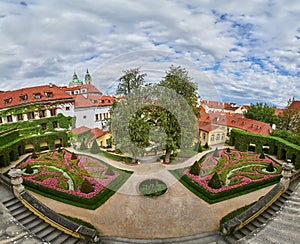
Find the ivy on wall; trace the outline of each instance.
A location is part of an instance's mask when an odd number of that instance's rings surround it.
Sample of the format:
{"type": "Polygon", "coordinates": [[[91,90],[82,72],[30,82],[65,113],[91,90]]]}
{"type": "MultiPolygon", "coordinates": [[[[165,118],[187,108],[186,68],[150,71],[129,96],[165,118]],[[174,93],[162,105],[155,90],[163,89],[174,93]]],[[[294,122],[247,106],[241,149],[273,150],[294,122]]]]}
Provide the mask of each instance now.
{"type": "Polygon", "coordinates": [[[272,136],[266,136],[255,134],[248,132],[236,129],[232,129],[229,144],[233,146],[238,150],[243,151],[248,151],[250,144],[255,144],[255,153],[262,153],[264,145],[269,147],[269,154],[275,155],[279,159],[285,160],[290,159],[295,165],[295,169],[300,169],[300,146],[291,143],[281,138],[272,136]]]}

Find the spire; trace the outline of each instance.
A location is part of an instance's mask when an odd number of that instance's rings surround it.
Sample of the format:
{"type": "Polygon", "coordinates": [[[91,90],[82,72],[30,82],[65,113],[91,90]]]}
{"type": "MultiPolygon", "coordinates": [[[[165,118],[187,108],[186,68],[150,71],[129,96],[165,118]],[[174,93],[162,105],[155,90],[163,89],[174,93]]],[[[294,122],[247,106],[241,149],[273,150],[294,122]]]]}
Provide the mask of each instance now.
{"type": "Polygon", "coordinates": [[[76,74],[74,70],[73,79],[74,80],[78,80],[77,74],[76,74]]]}
{"type": "Polygon", "coordinates": [[[85,84],[91,84],[92,81],[91,76],[89,73],[88,68],[85,75],[85,84]]]}

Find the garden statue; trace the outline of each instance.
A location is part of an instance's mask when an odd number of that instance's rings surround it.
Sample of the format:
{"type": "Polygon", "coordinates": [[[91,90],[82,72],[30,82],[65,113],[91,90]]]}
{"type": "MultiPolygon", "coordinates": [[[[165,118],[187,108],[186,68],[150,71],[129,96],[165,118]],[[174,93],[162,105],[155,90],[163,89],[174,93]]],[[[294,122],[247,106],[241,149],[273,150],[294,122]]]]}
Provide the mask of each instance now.
{"type": "Polygon", "coordinates": [[[292,175],[292,171],[294,168],[294,166],[291,162],[290,164],[290,160],[287,160],[289,161],[283,163],[282,166],[282,177],[280,181],[280,182],[284,184],[286,189],[288,188],[290,183],[290,179],[292,175]]]}
{"type": "Polygon", "coordinates": [[[23,181],[22,177],[21,177],[23,173],[21,169],[17,169],[14,167],[12,167],[8,173],[8,174],[11,178],[11,182],[13,186],[14,192],[17,195],[23,191],[24,191],[24,186],[22,185],[23,181]]]}

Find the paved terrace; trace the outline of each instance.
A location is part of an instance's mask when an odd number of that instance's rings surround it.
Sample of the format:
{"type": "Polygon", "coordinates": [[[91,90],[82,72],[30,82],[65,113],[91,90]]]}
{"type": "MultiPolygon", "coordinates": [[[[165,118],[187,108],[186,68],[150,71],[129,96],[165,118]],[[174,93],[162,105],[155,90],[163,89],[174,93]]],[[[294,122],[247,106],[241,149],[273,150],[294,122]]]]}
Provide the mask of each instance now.
{"type": "Polygon", "coordinates": [[[174,177],[168,170],[191,165],[196,160],[200,158],[205,152],[197,155],[181,163],[166,165],[159,163],[133,165],[129,165],[104,158],[99,155],[87,154],[109,163],[114,166],[119,168],[133,171],[134,173],[122,187],[104,204],[95,210],[88,210],[69,205],[46,198],[35,193],[31,193],[47,206],[59,213],[82,219],[93,224],[103,236],[114,236],[128,238],[139,238],[143,239],[164,238],[170,238],[196,235],[202,233],[208,233],[215,232],[218,228],[220,219],[228,213],[238,208],[255,201],[268,192],[272,187],[268,187],[252,193],[211,205],[196,196],[188,190],[180,183],[174,177]],[[138,186],[141,181],[149,178],[155,178],[163,180],[168,186],[168,191],[163,195],[155,198],[151,198],[142,196],[138,193],[138,186]]]}

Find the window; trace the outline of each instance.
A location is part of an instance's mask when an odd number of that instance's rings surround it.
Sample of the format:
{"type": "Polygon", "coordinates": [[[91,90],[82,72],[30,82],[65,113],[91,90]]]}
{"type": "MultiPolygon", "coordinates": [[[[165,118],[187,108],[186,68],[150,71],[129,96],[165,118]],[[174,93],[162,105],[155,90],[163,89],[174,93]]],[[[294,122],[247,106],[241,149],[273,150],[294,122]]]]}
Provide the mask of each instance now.
{"type": "Polygon", "coordinates": [[[41,98],[41,94],[39,93],[34,93],[34,99],[40,99],[41,98]]]}
{"type": "Polygon", "coordinates": [[[57,121],[53,121],[53,127],[54,129],[58,128],[58,122],[57,121]]]}
{"type": "Polygon", "coordinates": [[[74,93],[75,95],[80,93],[80,91],[79,90],[75,90],[74,93]]]}
{"type": "Polygon", "coordinates": [[[223,141],[225,137],[225,135],[226,134],[222,133],[221,140],[223,141]]]}
{"type": "Polygon", "coordinates": [[[65,92],[69,95],[72,95],[72,91],[67,91],[65,92]]]}
{"type": "Polygon", "coordinates": [[[66,108],[66,111],[69,111],[70,109],[70,107],[68,105],[66,108]]]}
{"type": "Polygon", "coordinates": [[[53,97],[53,92],[45,92],[45,96],[49,98],[53,97]]]}
{"type": "Polygon", "coordinates": [[[201,134],[204,136],[202,136],[205,141],[206,137],[206,134],[205,133],[201,134]]]}
{"type": "Polygon", "coordinates": [[[12,98],[10,97],[11,98],[4,99],[5,103],[6,104],[10,104],[12,102],[12,98]]]}
{"type": "Polygon", "coordinates": [[[12,119],[12,115],[8,115],[7,118],[7,122],[12,122],[13,120],[12,119]]]}
{"type": "Polygon", "coordinates": [[[97,113],[95,116],[95,120],[98,121],[99,119],[99,115],[97,113]]]}
{"type": "Polygon", "coordinates": [[[56,116],[56,109],[50,109],[50,112],[51,116],[56,116]]]}
{"type": "Polygon", "coordinates": [[[215,138],[214,135],[211,135],[211,141],[214,141],[215,138]]]}
{"type": "Polygon", "coordinates": [[[86,115],[85,116],[84,114],[83,119],[86,119],[86,115]]]}
{"type": "Polygon", "coordinates": [[[40,118],[44,118],[46,113],[45,114],[45,110],[40,110],[39,112],[39,116],[40,118]]]}
{"type": "Polygon", "coordinates": [[[31,120],[35,118],[34,113],[35,112],[29,112],[28,115],[28,119],[31,120]]]}
{"type": "Polygon", "coordinates": [[[28,101],[28,97],[27,94],[21,94],[20,97],[20,101],[23,102],[27,102],[28,101]]]}
{"type": "Polygon", "coordinates": [[[17,121],[22,121],[23,119],[23,114],[17,114],[17,121]]]}
{"type": "Polygon", "coordinates": [[[47,129],[47,124],[46,123],[42,123],[42,129],[45,130],[47,129]]]}
{"type": "Polygon", "coordinates": [[[102,115],[103,114],[99,114],[100,116],[100,120],[103,120],[102,115]]]}
{"type": "Polygon", "coordinates": [[[216,140],[220,140],[220,134],[217,134],[216,139],[216,140]]]}
{"type": "Polygon", "coordinates": [[[87,89],[81,89],[81,93],[86,93],[87,91],[87,89]]]}

